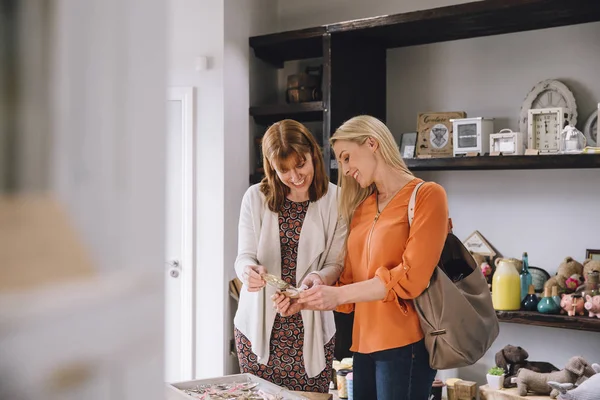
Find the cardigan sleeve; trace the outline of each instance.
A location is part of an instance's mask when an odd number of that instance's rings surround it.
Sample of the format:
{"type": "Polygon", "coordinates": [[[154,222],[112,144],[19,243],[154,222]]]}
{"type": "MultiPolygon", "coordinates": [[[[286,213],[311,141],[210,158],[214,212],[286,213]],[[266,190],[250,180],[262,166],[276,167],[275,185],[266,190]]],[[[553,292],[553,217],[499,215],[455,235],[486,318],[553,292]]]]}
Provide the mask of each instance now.
{"type": "Polygon", "coordinates": [[[377,268],[376,275],[385,283],[387,294],[383,301],[397,301],[398,297],[402,299],[413,299],[419,296],[427,287],[434,270],[438,264],[448,232],[448,209],[446,192],[439,184],[429,182],[421,186],[417,194],[413,221],[410,227],[409,235],[401,263],[392,269],[381,267],[377,268]]]}
{"type": "Polygon", "coordinates": [[[238,227],[238,251],[235,263],[235,271],[238,278],[244,283],[243,273],[246,266],[251,265],[257,265],[257,237],[256,230],[260,228],[255,226],[254,208],[252,203],[260,200],[258,189],[255,187],[251,187],[246,192],[243,197],[241,205],[238,227]]]}

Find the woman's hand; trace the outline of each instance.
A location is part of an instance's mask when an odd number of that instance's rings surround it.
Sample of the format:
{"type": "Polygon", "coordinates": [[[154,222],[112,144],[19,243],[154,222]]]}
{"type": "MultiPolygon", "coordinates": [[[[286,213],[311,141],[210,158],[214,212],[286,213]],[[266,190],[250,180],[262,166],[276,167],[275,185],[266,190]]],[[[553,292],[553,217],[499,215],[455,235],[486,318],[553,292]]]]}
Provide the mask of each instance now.
{"type": "Polygon", "coordinates": [[[292,299],[286,296],[281,293],[277,293],[273,295],[272,294],[271,298],[274,304],[274,308],[283,316],[286,317],[294,314],[299,312],[304,308],[302,304],[299,304],[297,299],[292,299]]]}
{"type": "Polygon", "coordinates": [[[249,292],[256,292],[261,290],[266,285],[266,281],[260,275],[267,272],[266,267],[259,265],[251,265],[244,268],[243,277],[243,282],[249,292]]]}
{"type": "Polygon", "coordinates": [[[303,289],[303,290],[311,288],[318,285],[323,285],[324,283],[319,275],[315,273],[310,273],[302,282],[301,286],[299,287],[303,289]]]}
{"type": "Polygon", "coordinates": [[[340,295],[340,289],[342,288],[323,285],[317,285],[300,293],[298,302],[306,309],[322,311],[334,310],[337,306],[341,304],[340,295]]]}

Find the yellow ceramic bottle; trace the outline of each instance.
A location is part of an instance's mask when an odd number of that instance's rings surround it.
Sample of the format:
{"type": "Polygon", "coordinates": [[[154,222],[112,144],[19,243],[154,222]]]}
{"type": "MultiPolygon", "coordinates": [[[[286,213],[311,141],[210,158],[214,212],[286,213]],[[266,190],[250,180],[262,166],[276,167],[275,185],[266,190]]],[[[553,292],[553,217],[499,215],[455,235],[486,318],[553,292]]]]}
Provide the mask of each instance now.
{"type": "Polygon", "coordinates": [[[521,298],[520,277],[518,271],[518,267],[517,260],[500,258],[495,261],[496,269],[493,275],[492,284],[492,297],[493,305],[496,310],[511,311],[520,309],[521,298]]]}

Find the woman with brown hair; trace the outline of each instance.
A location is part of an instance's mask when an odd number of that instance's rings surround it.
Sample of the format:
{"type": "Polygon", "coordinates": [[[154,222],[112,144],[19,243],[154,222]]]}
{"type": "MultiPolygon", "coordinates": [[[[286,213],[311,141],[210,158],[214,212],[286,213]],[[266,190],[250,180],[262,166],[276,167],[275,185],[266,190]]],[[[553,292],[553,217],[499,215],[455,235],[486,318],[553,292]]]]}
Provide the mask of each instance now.
{"type": "Polygon", "coordinates": [[[446,193],[441,186],[433,182],[423,183],[418,191],[414,208],[414,218],[409,228],[408,207],[414,189],[423,182],[409,171],[402,159],[392,135],[384,123],[372,116],[357,116],[344,123],[330,139],[340,168],[340,212],[349,227],[344,269],[337,286],[320,286],[309,289],[300,294],[300,307],[307,309],[332,310],[355,313],[352,342],[354,379],[353,392],[355,400],[427,400],[436,371],[429,366],[429,355],[424,343],[424,335],[412,300],[426,289],[439,260],[448,232],[448,209],[446,193]]]}
{"type": "Polygon", "coordinates": [[[292,120],[284,120],[270,126],[262,138],[263,162],[266,176],[261,183],[251,186],[243,197],[240,214],[238,238],[238,253],[235,265],[237,275],[244,285],[234,321],[236,345],[241,372],[248,372],[291,390],[327,393],[332,374],[335,325],[332,311],[297,310],[287,316],[277,313],[271,300],[279,297],[275,288],[267,285],[262,275],[268,273],[281,278],[294,287],[301,283],[305,288],[333,284],[338,280],[342,267],[342,251],[347,227],[338,216],[336,186],[329,182],[320,148],[306,126],[292,120]]]}

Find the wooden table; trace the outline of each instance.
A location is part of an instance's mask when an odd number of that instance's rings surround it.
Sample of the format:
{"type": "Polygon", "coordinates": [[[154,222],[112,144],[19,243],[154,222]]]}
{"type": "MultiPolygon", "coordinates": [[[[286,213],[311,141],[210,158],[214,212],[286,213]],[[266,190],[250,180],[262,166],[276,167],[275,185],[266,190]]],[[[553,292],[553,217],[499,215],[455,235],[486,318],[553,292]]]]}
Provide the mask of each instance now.
{"type": "Polygon", "coordinates": [[[493,390],[488,387],[488,385],[482,385],[479,389],[480,400],[548,400],[551,398],[548,396],[543,396],[529,395],[525,397],[518,395],[517,388],[510,388],[497,390],[493,390]]]}
{"type": "Polygon", "coordinates": [[[298,391],[294,392],[296,393],[307,398],[307,399],[314,400],[333,400],[333,395],[329,393],[317,393],[305,392],[298,391]]]}

